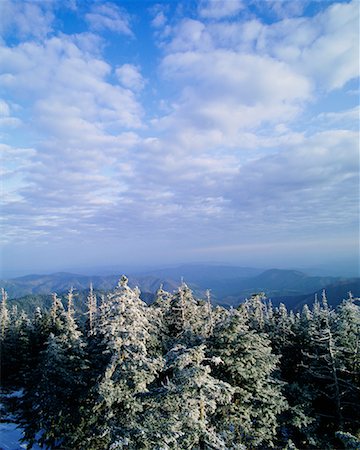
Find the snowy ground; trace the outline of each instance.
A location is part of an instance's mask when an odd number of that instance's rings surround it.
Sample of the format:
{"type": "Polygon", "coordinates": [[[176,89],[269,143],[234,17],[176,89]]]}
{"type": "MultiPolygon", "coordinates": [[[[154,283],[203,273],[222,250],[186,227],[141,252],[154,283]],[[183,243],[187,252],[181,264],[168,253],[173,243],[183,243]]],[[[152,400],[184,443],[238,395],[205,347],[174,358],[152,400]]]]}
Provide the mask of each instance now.
{"type": "MultiPolygon", "coordinates": [[[[17,450],[26,449],[26,443],[19,443],[22,436],[22,432],[20,428],[19,430],[16,423],[4,422],[0,424],[0,450],[17,450]]],[[[40,450],[40,447],[35,444],[32,448],[34,450],[40,450]]]]}
{"type": "MultiPolygon", "coordinates": [[[[17,450],[26,449],[26,443],[20,443],[20,439],[22,438],[22,432],[20,428],[17,428],[17,424],[11,421],[13,417],[5,411],[3,406],[0,400],[0,408],[1,420],[4,422],[0,422],[0,450],[17,450]],[[6,422],[7,419],[10,422],[6,422]]],[[[0,399],[4,397],[10,398],[13,397],[18,397],[22,395],[22,391],[14,391],[16,392],[6,393],[8,394],[0,393],[0,399]]],[[[40,450],[40,447],[34,445],[32,450],[40,450]]]]}
{"type": "Polygon", "coordinates": [[[22,436],[21,430],[17,429],[17,424],[13,423],[8,423],[0,423],[0,450],[18,450],[26,448],[26,444],[20,444],[19,441],[22,436]]]}

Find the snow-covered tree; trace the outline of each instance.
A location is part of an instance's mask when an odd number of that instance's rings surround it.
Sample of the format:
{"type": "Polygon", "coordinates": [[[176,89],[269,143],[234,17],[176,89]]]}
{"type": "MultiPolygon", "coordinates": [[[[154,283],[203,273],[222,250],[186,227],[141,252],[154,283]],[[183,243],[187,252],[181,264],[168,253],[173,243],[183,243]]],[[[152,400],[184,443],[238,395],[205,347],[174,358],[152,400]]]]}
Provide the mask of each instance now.
{"type": "Polygon", "coordinates": [[[85,374],[87,365],[82,337],[74,318],[72,308],[66,313],[59,298],[54,294],[52,307],[50,311],[50,334],[44,347],[39,356],[37,367],[33,367],[30,381],[26,384],[22,404],[22,410],[19,417],[25,431],[24,439],[31,443],[37,441],[48,448],[71,448],[70,444],[73,434],[81,419],[80,412],[80,406],[87,390],[85,374]]]}
{"type": "Polygon", "coordinates": [[[89,332],[90,336],[94,332],[96,316],[97,312],[97,299],[93,289],[93,285],[91,282],[89,293],[87,299],[87,306],[88,310],[87,312],[88,316],[89,332]]]}
{"type": "Polygon", "coordinates": [[[281,393],[280,383],[272,376],[277,366],[279,358],[272,354],[269,339],[264,335],[254,330],[250,330],[241,311],[232,310],[224,321],[218,323],[214,330],[213,336],[210,342],[209,355],[221,358],[224,363],[214,368],[214,375],[228,383],[235,388],[234,400],[231,404],[218,410],[217,420],[227,436],[227,444],[230,448],[235,443],[243,444],[251,448],[259,446],[273,445],[276,437],[279,415],[286,407],[286,403],[281,393]]]}
{"type": "Polygon", "coordinates": [[[153,336],[156,332],[156,328],[148,311],[148,306],[139,298],[140,290],[129,288],[127,278],[123,276],[114,292],[110,294],[101,307],[96,332],[101,336],[101,346],[106,355],[102,372],[88,399],[87,410],[80,432],[79,439],[85,443],[87,449],[103,449],[118,441],[132,441],[134,433],[138,426],[137,418],[142,409],[140,395],[148,391],[148,386],[155,378],[163,363],[162,357],[157,354],[153,336]]]}
{"type": "Polygon", "coordinates": [[[8,310],[7,301],[8,296],[7,293],[4,288],[1,288],[1,298],[2,296],[0,307],[0,339],[4,339],[9,323],[9,314],[8,310]]]}
{"type": "Polygon", "coordinates": [[[22,385],[24,376],[28,371],[30,360],[30,343],[29,339],[30,327],[30,322],[27,315],[24,311],[18,311],[17,307],[13,307],[8,315],[6,313],[6,327],[4,330],[4,334],[1,340],[1,380],[2,384],[6,384],[15,388],[22,385]]]}
{"type": "Polygon", "coordinates": [[[229,384],[213,377],[211,373],[210,362],[221,363],[220,358],[207,358],[205,354],[206,349],[204,345],[188,348],[182,345],[177,345],[166,354],[166,364],[163,370],[163,382],[161,386],[151,391],[144,399],[145,411],[142,416],[142,430],[139,430],[136,445],[129,448],[164,449],[226,449],[226,443],[222,432],[215,420],[218,407],[230,404],[234,390],[229,384]]]}
{"type": "Polygon", "coordinates": [[[303,362],[304,372],[301,379],[304,381],[303,390],[307,384],[312,388],[312,404],[317,424],[318,445],[324,446],[334,438],[335,431],[343,431],[350,426],[353,429],[358,430],[358,418],[359,387],[356,382],[356,372],[349,370],[352,363],[346,357],[351,354],[351,358],[357,354],[357,343],[359,328],[359,311],[351,306],[352,302],[343,304],[339,310],[340,314],[330,308],[324,291],[322,298],[322,303],[315,303],[312,313],[312,318],[309,322],[309,345],[304,350],[304,357],[303,362]]]}
{"type": "Polygon", "coordinates": [[[190,288],[183,282],[176,293],[172,297],[169,305],[165,311],[163,317],[167,339],[167,349],[171,349],[176,344],[181,343],[187,346],[191,346],[199,344],[204,341],[209,333],[209,314],[207,302],[197,300],[194,296],[190,288]]]}

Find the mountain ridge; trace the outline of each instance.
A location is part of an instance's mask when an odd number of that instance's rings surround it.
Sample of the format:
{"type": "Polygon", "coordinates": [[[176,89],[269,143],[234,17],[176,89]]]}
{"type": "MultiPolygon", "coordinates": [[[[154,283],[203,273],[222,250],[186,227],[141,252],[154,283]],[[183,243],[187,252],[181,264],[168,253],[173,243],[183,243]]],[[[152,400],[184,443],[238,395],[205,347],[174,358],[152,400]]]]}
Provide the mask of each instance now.
{"type": "MultiPolygon", "coordinates": [[[[323,289],[330,289],[331,302],[335,301],[332,292],[342,295],[347,290],[354,290],[353,295],[360,295],[360,278],[351,278],[327,276],[310,276],[298,270],[286,269],[271,269],[265,270],[246,267],[226,266],[185,265],[176,267],[149,271],[142,273],[129,275],[129,284],[133,287],[138,285],[146,301],[150,301],[161,284],[165,290],[172,291],[176,290],[180,284],[183,276],[185,281],[198,297],[204,297],[206,289],[210,289],[213,303],[234,306],[254,293],[262,291],[276,302],[282,302],[294,306],[306,300],[307,302],[323,289]]],[[[65,293],[72,287],[79,292],[84,292],[88,290],[91,282],[95,290],[106,292],[111,290],[116,286],[120,275],[84,275],[67,272],[56,272],[52,274],[31,274],[6,280],[0,280],[0,286],[6,289],[10,299],[22,298],[26,296],[47,295],[55,292],[60,295],[65,293]]]]}

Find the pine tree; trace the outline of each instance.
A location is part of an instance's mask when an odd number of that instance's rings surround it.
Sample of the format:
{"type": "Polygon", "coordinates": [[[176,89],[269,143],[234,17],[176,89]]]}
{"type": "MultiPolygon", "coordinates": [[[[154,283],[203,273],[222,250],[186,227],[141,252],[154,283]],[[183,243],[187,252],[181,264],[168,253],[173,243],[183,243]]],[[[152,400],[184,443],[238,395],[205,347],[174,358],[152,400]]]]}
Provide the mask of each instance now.
{"type": "MultiPolygon", "coordinates": [[[[227,448],[222,433],[218,428],[215,418],[218,407],[230,404],[234,390],[229,384],[213,377],[211,373],[210,361],[221,363],[219,358],[206,358],[204,345],[188,348],[182,345],[177,345],[167,353],[165,358],[166,362],[163,373],[166,375],[161,386],[151,391],[144,400],[145,406],[145,412],[142,416],[142,429],[138,434],[136,445],[129,448],[154,449],[223,449],[227,448]]],[[[116,448],[124,448],[120,446],[116,448]]]]}
{"type": "Polygon", "coordinates": [[[233,402],[229,405],[219,410],[217,420],[226,434],[229,448],[235,443],[242,444],[251,448],[259,446],[273,445],[276,437],[279,415],[286,407],[286,403],[282,395],[279,382],[273,377],[279,358],[271,353],[270,341],[265,335],[250,329],[241,311],[232,310],[224,321],[218,323],[214,330],[214,334],[210,342],[209,354],[220,358],[224,363],[214,368],[215,376],[228,383],[236,389],[233,402]]]}
{"type": "MultiPolygon", "coordinates": [[[[359,394],[355,379],[346,368],[346,356],[350,354],[354,355],[354,349],[350,350],[353,339],[358,330],[356,323],[359,320],[356,313],[352,322],[347,314],[349,305],[343,305],[340,320],[338,314],[329,307],[324,291],[322,298],[322,304],[316,303],[313,308],[311,326],[309,330],[310,345],[308,351],[304,355],[305,376],[311,383],[313,391],[313,402],[314,414],[317,421],[317,427],[318,445],[331,447],[335,431],[343,431],[353,422],[351,417],[347,417],[351,410],[356,416],[359,394]],[[345,329],[354,327],[355,333],[350,332],[348,338],[344,332],[344,325],[345,329]]],[[[357,420],[355,417],[355,429],[357,420]]]]}
{"type": "Polygon", "coordinates": [[[201,344],[208,335],[209,311],[207,303],[195,299],[190,288],[183,282],[179,288],[177,293],[172,296],[170,303],[164,314],[164,318],[165,330],[167,338],[167,350],[171,349],[176,344],[181,343],[186,346],[192,346],[201,344]]]}
{"type": "Polygon", "coordinates": [[[256,330],[263,331],[265,326],[266,308],[265,302],[266,297],[264,292],[260,292],[252,295],[250,299],[246,299],[245,302],[240,305],[238,309],[241,311],[242,316],[246,318],[250,328],[256,330]]]}
{"type": "Polygon", "coordinates": [[[0,336],[1,340],[3,340],[7,331],[9,323],[9,314],[7,304],[7,300],[8,296],[7,293],[4,288],[1,288],[2,299],[0,307],[0,336]]]}
{"type": "Polygon", "coordinates": [[[136,289],[130,289],[127,278],[123,276],[114,292],[110,295],[101,307],[96,333],[101,336],[101,344],[106,356],[105,364],[97,382],[90,394],[81,427],[78,441],[74,441],[76,448],[97,449],[103,449],[118,441],[127,441],[131,442],[134,438],[134,430],[138,428],[137,418],[142,406],[139,395],[148,391],[148,386],[155,378],[163,363],[161,357],[156,353],[152,335],[155,328],[148,313],[148,307],[139,297],[140,291],[136,289]]]}
{"type": "Polygon", "coordinates": [[[334,324],[334,338],[340,360],[338,364],[341,407],[343,422],[343,430],[356,434],[360,437],[360,413],[359,409],[360,399],[360,298],[354,298],[349,292],[349,298],[343,301],[339,307],[337,313],[337,319],[334,324]]]}
{"type": "MultiPolygon", "coordinates": [[[[29,339],[30,329],[30,322],[25,312],[19,312],[15,304],[9,314],[6,310],[6,305],[3,306],[4,328],[4,334],[1,339],[1,383],[15,389],[21,387],[23,383],[23,379],[28,370],[29,363],[30,343],[29,339]]],[[[6,294],[3,299],[4,304],[6,301],[6,294]]]]}
{"type": "Polygon", "coordinates": [[[89,334],[92,335],[94,331],[97,311],[97,301],[96,296],[93,290],[93,285],[91,282],[90,287],[90,289],[89,294],[87,298],[88,318],[89,330],[89,334]]]}
{"type": "Polygon", "coordinates": [[[80,421],[80,406],[86,393],[85,374],[87,366],[82,338],[73,315],[73,310],[71,306],[66,313],[59,298],[54,294],[52,307],[50,313],[50,322],[49,327],[50,333],[44,348],[40,353],[37,367],[33,368],[31,382],[26,385],[22,403],[22,410],[19,417],[24,429],[24,440],[33,443],[37,440],[41,445],[52,448],[72,449],[71,439],[80,421]],[[39,432],[41,437],[36,437],[39,432]]]}

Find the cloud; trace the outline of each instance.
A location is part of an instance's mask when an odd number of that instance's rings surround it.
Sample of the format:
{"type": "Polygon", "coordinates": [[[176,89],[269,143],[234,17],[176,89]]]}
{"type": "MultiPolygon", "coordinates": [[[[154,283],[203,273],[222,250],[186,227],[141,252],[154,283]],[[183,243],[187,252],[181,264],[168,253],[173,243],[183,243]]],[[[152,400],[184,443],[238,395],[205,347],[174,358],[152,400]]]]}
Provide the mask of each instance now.
{"type": "Polygon", "coordinates": [[[325,112],[321,113],[313,120],[316,124],[320,124],[327,128],[330,126],[334,128],[346,129],[350,130],[359,131],[360,107],[356,106],[346,110],[339,111],[325,112]]]}
{"type": "Polygon", "coordinates": [[[229,17],[233,16],[237,14],[244,8],[243,4],[241,0],[201,0],[198,7],[199,13],[201,17],[209,19],[220,19],[229,17]]]}
{"type": "Polygon", "coordinates": [[[264,26],[256,39],[255,45],[257,49],[290,64],[301,73],[314,79],[320,89],[332,90],[341,88],[350,80],[359,76],[359,39],[358,34],[359,10],[357,0],[349,3],[333,4],[312,18],[301,18],[284,20],[269,26],[264,26]]]}
{"type": "Polygon", "coordinates": [[[260,236],[275,240],[288,235],[289,241],[323,234],[352,233],[356,227],[358,170],[356,124],[357,108],[341,111],[325,97],[327,90],[339,89],[355,74],[348,53],[355,49],[352,27],[353,4],[327,5],[314,17],[296,17],[296,11],[272,12],[285,18],[270,24],[246,10],[240,15],[241,2],[219,2],[201,2],[198,14],[188,18],[160,7],[150,10],[154,36],[161,40],[159,48],[142,65],[143,42],[131,41],[134,55],[127,57],[125,50],[113,55],[104,38],[110,31],[132,37],[129,16],[114,3],[90,3],[87,17],[90,31],[73,34],[57,33],[0,46],[0,83],[4,93],[0,106],[5,122],[17,118],[22,129],[11,141],[9,133],[2,148],[6,161],[4,173],[9,185],[3,206],[3,214],[7,221],[5,240],[55,243],[63,251],[70,241],[79,249],[90,243],[95,250],[106,241],[112,253],[147,249],[157,252],[156,245],[188,251],[195,243],[198,248],[210,248],[209,242],[229,245],[241,241],[255,242],[260,236]],[[139,95],[145,84],[151,88],[139,95]]]}
{"type": "MultiPolygon", "coordinates": [[[[199,21],[183,21],[174,32],[174,38],[167,47],[169,51],[208,51],[215,48],[230,48],[234,51],[252,53],[272,58],[289,65],[292,71],[308,78],[315,84],[318,90],[329,91],[342,88],[349,81],[359,76],[359,36],[358,32],[359,14],[358,1],[353,1],[349,3],[336,3],[328,6],[311,17],[287,17],[270,24],[263,23],[259,18],[243,19],[205,24],[199,21]]],[[[276,5],[281,8],[289,7],[303,2],[259,2],[263,9],[270,10],[276,5]]]]}
{"type": "Polygon", "coordinates": [[[112,32],[126,35],[133,36],[133,33],[130,27],[130,22],[128,14],[123,10],[113,3],[104,3],[100,4],[94,4],[90,13],[85,14],[85,18],[89,24],[92,29],[97,31],[106,30],[112,31],[112,32]]]}
{"type": "Polygon", "coordinates": [[[137,128],[141,126],[142,109],[130,90],[114,85],[107,81],[107,77],[111,74],[112,68],[104,61],[80,49],[71,38],[65,36],[49,38],[43,44],[30,42],[11,48],[1,47],[0,52],[2,63],[0,71],[0,79],[3,86],[20,102],[24,97],[33,102],[39,122],[46,123],[49,131],[60,134],[64,137],[82,133],[89,136],[89,127],[93,129],[95,134],[109,127],[120,127],[137,128]]]}
{"type": "Polygon", "coordinates": [[[19,127],[17,126],[21,125],[21,120],[17,117],[12,116],[11,113],[11,106],[5,101],[1,99],[0,100],[0,130],[3,126],[5,130],[7,127],[14,128],[19,127]]]}
{"type": "Polygon", "coordinates": [[[256,7],[261,11],[272,12],[274,16],[282,19],[285,18],[300,16],[304,11],[310,2],[307,0],[298,1],[288,0],[266,0],[266,2],[261,0],[254,2],[256,7]]]}
{"type": "MultiPolygon", "coordinates": [[[[155,124],[163,129],[170,129],[172,136],[177,135],[185,146],[195,146],[197,139],[204,135],[208,135],[211,142],[224,146],[242,145],[245,130],[250,131],[266,124],[284,123],[293,120],[302,109],[304,102],[311,98],[311,86],[307,79],[292,71],[287,65],[270,58],[249,54],[238,53],[228,50],[214,50],[210,52],[196,52],[192,51],[168,54],[163,60],[162,67],[165,78],[177,83],[180,95],[174,103],[173,111],[155,124]],[[186,134],[190,134],[189,145],[184,141],[186,134]]],[[[205,140],[204,145],[212,144],[205,140]]]]}
{"type": "Polygon", "coordinates": [[[51,2],[35,2],[27,0],[1,0],[1,7],[0,34],[4,37],[10,34],[15,35],[22,39],[27,38],[32,38],[41,39],[48,35],[53,29],[54,15],[51,2]]]}
{"type": "Polygon", "coordinates": [[[126,88],[131,89],[135,91],[139,91],[144,88],[145,82],[141,74],[139,68],[131,64],[125,64],[118,68],[117,68],[115,72],[121,84],[126,88]]]}
{"type": "Polygon", "coordinates": [[[163,11],[158,11],[160,12],[157,12],[154,18],[151,22],[151,25],[155,28],[159,28],[163,27],[166,24],[167,20],[165,15],[163,11]]]}
{"type": "Polygon", "coordinates": [[[198,50],[213,50],[213,44],[205,24],[198,20],[190,19],[183,19],[179,24],[174,27],[172,32],[171,41],[165,45],[165,49],[167,53],[173,53],[198,50]]]}
{"type": "Polygon", "coordinates": [[[15,156],[20,152],[15,146],[6,146],[6,154],[13,153],[14,166],[7,162],[6,171],[9,188],[5,197],[2,210],[7,222],[4,239],[12,240],[22,236],[26,239],[42,240],[58,231],[58,240],[81,230],[91,234],[101,225],[103,213],[117,205],[122,194],[128,190],[128,184],[134,175],[129,160],[129,153],[140,141],[134,130],[143,126],[142,119],[143,112],[132,91],[109,81],[114,74],[113,68],[102,59],[98,51],[92,52],[92,47],[79,45],[79,35],[73,37],[62,35],[37,42],[27,42],[11,47],[1,46],[0,51],[2,59],[0,78],[8,98],[1,103],[6,119],[11,111],[11,101],[22,103],[24,116],[33,118],[22,123],[21,140],[33,142],[33,149],[22,156],[24,161],[15,156]]]}
{"type": "Polygon", "coordinates": [[[299,231],[308,229],[325,231],[334,226],[356,225],[358,219],[359,207],[356,197],[356,193],[359,181],[358,138],[358,133],[343,130],[320,132],[309,138],[290,152],[284,150],[275,154],[264,156],[246,164],[240,168],[238,180],[234,185],[234,191],[228,194],[232,197],[233,207],[241,211],[247,211],[252,218],[253,223],[262,222],[265,227],[275,223],[280,225],[279,232],[295,233],[299,231]]]}

